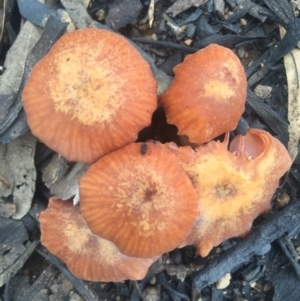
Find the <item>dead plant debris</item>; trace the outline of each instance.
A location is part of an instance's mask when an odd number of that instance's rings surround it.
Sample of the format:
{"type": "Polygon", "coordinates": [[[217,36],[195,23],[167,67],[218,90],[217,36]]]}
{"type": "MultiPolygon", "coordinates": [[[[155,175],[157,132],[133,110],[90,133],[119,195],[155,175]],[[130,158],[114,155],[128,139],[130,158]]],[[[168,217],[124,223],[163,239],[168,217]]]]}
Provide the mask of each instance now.
{"type": "MultiPolygon", "coordinates": [[[[0,5],[0,299],[5,301],[98,300],[138,301],[143,300],[189,300],[193,301],[252,300],[269,301],[300,300],[300,267],[298,262],[300,255],[300,157],[298,150],[300,137],[299,112],[299,76],[300,6],[299,1],[285,0],[138,0],[131,1],[110,0],[65,0],[40,2],[36,0],[1,0],[0,5]],[[69,162],[59,154],[50,149],[30,133],[22,103],[22,92],[33,67],[46,55],[56,41],[68,31],[89,27],[113,31],[125,37],[128,41],[150,65],[153,75],[158,84],[157,92],[159,105],[152,117],[151,124],[138,133],[137,140],[141,146],[138,150],[140,158],[145,159],[152,150],[149,143],[172,141],[178,145],[189,145],[193,148],[201,146],[191,144],[186,137],[178,135],[176,126],[168,123],[160,97],[170,86],[174,75],[173,68],[182,63],[186,56],[214,43],[232,49],[245,68],[248,86],[246,107],[237,127],[230,135],[230,141],[240,141],[244,139],[234,139],[238,134],[245,135],[249,128],[257,128],[268,132],[286,146],[293,160],[292,168],[283,178],[278,189],[272,199],[272,209],[254,220],[251,231],[245,237],[228,239],[212,250],[207,257],[201,257],[191,245],[163,254],[153,263],[144,279],[137,281],[109,282],[88,282],[73,276],[65,264],[40,244],[39,213],[47,207],[50,196],[66,201],[72,199],[75,206],[80,202],[80,180],[90,166],[76,162],[69,162]]],[[[143,198],[148,201],[156,191],[156,187],[152,187],[143,198]]],[[[140,189],[140,177],[131,189],[140,189]]],[[[178,219],[183,219],[181,212],[176,212],[178,219]]],[[[121,185],[107,189],[123,189],[121,185]]],[[[214,179],[214,173],[204,176],[214,179]]],[[[195,74],[201,74],[201,70],[194,70],[195,74]]],[[[60,130],[65,131],[63,122],[60,130]]],[[[89,71],[82,67],[82,73],[89,71]]],[[[98,194],[96,187],[92,194],[98,194]]]]}

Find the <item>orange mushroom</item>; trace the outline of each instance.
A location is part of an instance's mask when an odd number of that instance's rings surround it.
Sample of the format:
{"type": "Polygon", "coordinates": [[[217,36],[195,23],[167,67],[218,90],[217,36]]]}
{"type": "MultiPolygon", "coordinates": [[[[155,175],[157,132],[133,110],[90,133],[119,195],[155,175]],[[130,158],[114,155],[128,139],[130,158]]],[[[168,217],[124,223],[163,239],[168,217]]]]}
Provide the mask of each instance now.
{"type": "Polygon", "coordinates": [[[94,234],[114,242],[122,253],[128,256],[144,258],[150,258],[172,250],[182,243],[187,236],[197,215],[197,195],[189,178],[178,164],[175,155],[163,145],[157,142],[148,142],[146,143],[132,143],[103,157],[90,167],[79,183],[80,205],[81,213],[94,234]]]}
{"type": "Polygon", "coordinates": [[[102,281],[106,282],[113,281],[122,281],[127,279],[136,280],[144,279],[149,267],[157,258],[147,259],[135,258],[126,256],[119,252],[118,248],[111,242],[92,234],[83,218],[79,212],[79,206],[73,206],[71,201],[63,201],[51,198],[48,207],[45,211],[41,212],[39,218],[41,226],[41,242],[51,253],[57,256],[64,261],[72,273],[77,277],[90,281],[102,281]]]}
{"type": "Polygon", "coordinates": [[[71,161],[78,161],[84,163],[92,163],[105,154],[122,147],[131,142],[135,141],[140,130],[150,124],[152,114],[157,106],[157,83],[153,76],[149,65],[132,45],[123,37],[110,31],[98,29],[86,28],[66,34],[56,42],[49,52],[33,69],[22,94],[23,103],[29,125],[33,133],[49,147],[62,155],[71,161]]]}
{"type": "Polygon", "coordinates": [[[199,215],[195,222],[189,235],[181,246],[192,244],[196,245],[200,255],[204,257],[208,255],[212,248],[228,238],[242,236],[248,233],[255,218],[259,215],[268,211],[271,207],[270,201],[278,185],[279,179],[291,167],[291,160],[284,146],[275,138],[265,131],[251,128],[245,136],[238,135],[231,143],[229,152],[227,148],[228,142],[228,133],[223,143],[214,141],[199,147],[194,151],[189,147],[176,148],[173,143],[168,146],[177,156],[178,160],[191,179],[198,194],[199,215]]]}
{"type": "Polygon", "coordinates": [[[224,47],[214,44],[186,57],[183,63],[174,68],[175,78],[169,89],[162,95],[161,100],[163,106],[164,106],[168,122],[177,126],[179,135],[187,135],[190,143],[205,143],[224,133],[235,129],[245,107],[247,81],[243,66],[236,55],[230,50],[224,47]]]}

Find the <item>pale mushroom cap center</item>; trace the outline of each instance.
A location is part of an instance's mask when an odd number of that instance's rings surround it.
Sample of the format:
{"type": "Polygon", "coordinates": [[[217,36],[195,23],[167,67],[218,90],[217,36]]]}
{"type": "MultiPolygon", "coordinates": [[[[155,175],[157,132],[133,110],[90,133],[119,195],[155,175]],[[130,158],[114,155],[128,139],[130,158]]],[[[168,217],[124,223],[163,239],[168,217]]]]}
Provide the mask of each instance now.
{"type": "Polygon", "coordinates": [[[88,49],[87,45],[82,45],[84,49],[75,49],[71,54],[69,49],[60,55],[55,56],[53,72],[55,75],[51,76],[48,84],[50,93],[53,100],[55,110],[71,115],[72,119],[78,119],[83,125],[92,125],[96,123],[107,121],[114,116],[115,112],[120,108],[123,100],[120,91],[125,84],[123,79],[114,72],[113,68],[108,61],[101,60],[101,63],[97,63],[97,51],[88,49]],[[115,80],[118,84],[112,84],[115,80]],[[113,80],[112,77],[118,77],[113,80]]]}
{"type": "MultiPolygon", "coordinates": [[[[75,254],[90,257],[93,250],[93,255],[96,256],[109,265],[113,265],[118,260],[120,256],[123,257],[123,255],[119,254],[117,249],[115,245],[111,242],[101,238],[93,234],[92,233],[81,216],[78,211],[73,208],[68,208],[64,207],[60,209],[63,213],[63,215],[59,215],[63,221],[60,221],[60,225],[63,239],[70,250],[75,254]]],[[[55,210],[54,213],[59,214],[55,210]]]]}
{"type": "Polygon", "coordinates": [[[213,98],[217,101],[223,100],[223,101],[227,102],[230,97],[234,96],[235,92],[230,86],[228,82],[223,82],[217,79],[211,79],[204,83],[204,92],[203,96],[205,97],[209,97],[213,98]]]}
{"type": "Polygon", "coordinates": [[[172,189],[165,185],[162,176],[153,171],[144,179],[140,179],[139,185],[132,185],[132,183],[125,179],[134,178],[136,174],[143,172],[142,167],[138,166],[131,170],[121,171],[119,175],[119,181],[121,184],[117,187],[110,187],[109,189],[114,190],[118,201],[114,210],[118,210],[122,211],[127,208],[124,212],[128,217],[124,219],[128,221],[130,220],[131,226],[136,227],[142,235],[153,235],[153,232],[159,231],[159,232],[163,231],[167,226],[165,219],[168,220],[174,215],[174,209],[170,205],[166,199],[166,195],[172,198],[172,189]],[[165,218],[155,219],[155,215],[165,216],[165,218]],[[133,219],[130,217],[133,215],[138,218],[133,219]]]}

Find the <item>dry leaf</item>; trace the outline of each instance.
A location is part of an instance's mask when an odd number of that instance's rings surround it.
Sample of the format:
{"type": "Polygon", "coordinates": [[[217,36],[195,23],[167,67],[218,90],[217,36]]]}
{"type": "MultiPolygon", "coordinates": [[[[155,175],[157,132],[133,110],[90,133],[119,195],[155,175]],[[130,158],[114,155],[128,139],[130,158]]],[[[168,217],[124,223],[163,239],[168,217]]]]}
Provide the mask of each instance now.
{"type": "Polygon", "coordinates": [[[1,217],[8,218],[15,214],[16,212],[16,205],[14,204],[8,203],[4,203],[0,202],[0,219],[1,217]]]}
{"type": "Polygon", "coordinates": [[[2,38],[4,30],[5,19],[6,5],[6,1],[4,0],[3,4],[3,8],[0,8],[0,40],[1,42],[2,38]]]}
{"type": "Polygon", "coordinates": [[[76,28],[81,29],[79,28],[94,27],[103,28],[103,25],[93,20],[87,11],[84,1],[78,0],[61,0],[60,2],[68,14],[72,21],[74,23],[76,28]]]}
{"type": "MultiPolygon", "coordinates": [[[[289,133],[289,138],[288,149],[290,156],[294,159],[298,152],[298,146],[300,138],[300,50],[295,48],[288,54],[284,58],[284,63],[286,71],[287,80],[288,86],[288,115],[289,125],[288,129],[289,133]]],[[[284,28],[280,28],[281,36],[285,35],[284,34],[284,28]]]]}
{"type": "Polygon", "coordinates": [[[90,3],[90,0],[81,0],[82,3],[85,8],[89,8],[88,7],[90,3]]]}
{"type": "Polygon", "coordinates": [[[42,178],[46,186],[50,188],[50,192],[55,198],[63,200],[68,200],[72,198],[74,205],[79,204],[79,187],[78,182],[79,180],[87,170],[89,166],[85,164],[80,163],[76,163],[70,164],[65,158],[58,154],[54,153],[51,160],[48,165],[42,168],[42,178]]]}
{"type": "Polygon", "coordinates": [[[22,27],[21,30],[6,56],[4,66],[6,69],[4,73],[0,78],[0,95],[10,95],[16,93],[18,93],[22,78],[25,66],[25,62],[28,54],[37,42],[41,35],[41,29],[38,27],[27,21],[22,27]]]}
{"type": "Polygon", "coordinates": [[[4,199],[7,198],[12,194],[14,183],[13,175],[8,165],[6,160],[7,146],[4,144],[0,144],[0,199],[6,200],[4,199]]]}
{"type": "Polygon", "coordinates": [[[174,18],[177,14],[178,14],[188,9],[193,6],[198,7],[199,7],[207,2],[209,0],[177,0],[172,6],[167,9],[166,13],[171,13],[174,18]]]}
{"type": "Polygon", "coordinates": [[[36,140],[31,134],[27,134],[18,138],[6,145],[0,143],[0,165],[1,169],[0,176],[1,176],[0,197],[4,199],[11,195],[13,196],[13,202],[16,206],[17,210],[13,217],[13,218],[18,219],[22,218],[29,211],[35,190],[36,172],[34,164],[34,159],[36,140]]]}
{"type": "Polygon", "coordinates": [[[64,157],[57,153],[53,153],[50,161],[46,166],[41,169],[42,173],[42,177],[43,181],[48,188],[50,188],[50,186],[64,177],[68,171],[69,167],[69,163],[68,162],[64,157]]]}

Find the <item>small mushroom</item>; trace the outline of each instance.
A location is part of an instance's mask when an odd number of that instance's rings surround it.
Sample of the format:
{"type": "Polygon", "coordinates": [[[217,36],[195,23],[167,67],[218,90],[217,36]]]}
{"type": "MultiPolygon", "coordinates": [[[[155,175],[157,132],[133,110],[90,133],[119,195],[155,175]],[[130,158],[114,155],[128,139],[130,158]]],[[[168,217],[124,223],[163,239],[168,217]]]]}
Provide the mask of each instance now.
{"type": "Polygon", "coordinates": [[[71,201],[63,201],[52,198],[50,198],[48,208],[44,211],[40,213],[39,218],[41,226],[41,243],[52,253],[64,261],[72,273],[77,277],[90,281],[102,281],[106,282],[113,281],[122,281],[127,279],[134,280],[144,279],[149,267],[157,258],[147,259],[135,258],[126,256],[119,252],[118,248],[111,242],[92,234],[83,218],[79,212],[79,206],[73,206],[71,201]]]}
{"type": "Polygon", "coordinates": [[[123,37],[110,31],[92,28],[86,28],[67,33],[57,41],[49,52],[33,69],[22,94],[23,104],[31,131],[36,136],[50,148],[61,154],[70,161],[78,161],[84,163],[92,163],[105,154],[136,140],[139,131],[150,124],[152,114],[157,106],[157,83],[152,74],[150,66],[133,46],[123,37]]]}
{"type": "Polygon", "coordinates": [[[187,236],[197,215],[197,195],[189,178],[179,165],[174,154],[159,142],[148,142],[146,143],[132,143],[103,157],[94,164],[90,168],[80,181],[79,186],[81,213],[94,234],[114,242],[122,253],[128,256],[144,258],[151,258],[172,250],[182,243],[187,236]]]}
{"type": "Polygon", "coordinates": [[[178,65],[174,69],[175,76],[173,82],[168,90],[161,96],[161,101],[166,113],[168,123],[178,126],[178,134],[188,136],[190,143],[205,143],[224,133],[235,129],[245,107],[247,83],[245,72],[243,67],[237,56],[229,49],[212,43],[211,45],[185,58],[184,62],[178,65]]]}
{"type": "Polygon", "coordinates": [[[212,141],[205,145],[199,147],[194,151],[189,147],[176,148],[173,144],[169,144],[169,148],[176,154],[180,164],[189,176],[198,194],[199,215],[195,222],[189,235],[181,246],[192,244],[196,245],[200,255],[206,257],[212,248],[227,239],[232,237],[243,236],[250,231],[253,221],[257,216],[271,209],[271,199],[278,185],[280,177],[291,167],[291,159],[283,145],[275,138],[265,131],[257,129],[250,129],[245,137],[240,135],[233,139],[230,145],[230,151],[227,150],[228,142],[228,134],[223,142],[212,141]]]}

